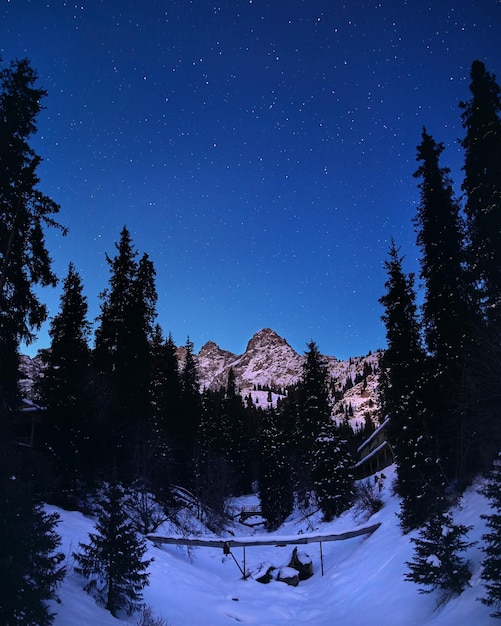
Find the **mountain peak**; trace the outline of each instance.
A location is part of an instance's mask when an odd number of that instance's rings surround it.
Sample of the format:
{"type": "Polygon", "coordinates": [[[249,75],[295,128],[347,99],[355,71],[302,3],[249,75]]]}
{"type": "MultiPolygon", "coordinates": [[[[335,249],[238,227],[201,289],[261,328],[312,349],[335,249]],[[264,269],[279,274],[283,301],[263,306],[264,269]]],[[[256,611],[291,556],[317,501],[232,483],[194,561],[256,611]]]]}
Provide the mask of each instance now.
{"type": "Polygon", "coordinates": [[[289,347],[292,351],[292,349],[286,340],[279,335],[273,330],[269,328],[263,328],[255,333],[249,341],[247,345],[246,352],[257,348],[263,346],[277,345],[289,347]]]}
{"type": "Polygon", "coordinates": [[[248,343],[245,352],[239,355],[223,350],[212,341],[208,341],[201,349],[197,358],[201,386],[214,389],[226,384],[229,368],[233,369],[239,385],[242,391],[251,389],[258,384],[284,387],[296,381],[301,368],[302,359],[290,346],[287,341],[270,328],[264,328],[254,334],[248,343]]]}
{"type": "Polygon", "coordinates": [[[200,356],[218,355],[225,354],[232,354],[227,351],[220,348],[215,342],[211,341],[207,341],[200,350],[199,355],[200,356]]]}

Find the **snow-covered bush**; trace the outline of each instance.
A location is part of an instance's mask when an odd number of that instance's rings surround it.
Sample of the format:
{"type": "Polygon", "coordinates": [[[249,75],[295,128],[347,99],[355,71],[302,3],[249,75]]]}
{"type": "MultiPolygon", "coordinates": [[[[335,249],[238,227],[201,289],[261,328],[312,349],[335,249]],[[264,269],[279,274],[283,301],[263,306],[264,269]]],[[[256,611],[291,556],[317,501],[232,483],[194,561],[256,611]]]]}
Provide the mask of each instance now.
{"type": "Polygon", "coordinates": [[[137,622],[136,621],[136,626],[169,626],[168,622],[162,617],[155,616],[150,606],[144,607],[140,616],[137,622]]]}
{"type": "Polygon", "coordinates": [[[134,486],[129,490],[126,505],[127,511],[132,522],[137,532],[146,535],[155,532],[168,518],[163,507],[157,500],[153,494],[140,486],[134,486]]]}
{"type": "Polygon", "coordinates": [[[378,477],[378,479],[370,478],[357,482],[355,489],[355,497],[354,510],[356,515],[361,517],[363,516],[370,517],[381,509],[384,504],[381,494],[382,484],[382,477],[378,477]]]}

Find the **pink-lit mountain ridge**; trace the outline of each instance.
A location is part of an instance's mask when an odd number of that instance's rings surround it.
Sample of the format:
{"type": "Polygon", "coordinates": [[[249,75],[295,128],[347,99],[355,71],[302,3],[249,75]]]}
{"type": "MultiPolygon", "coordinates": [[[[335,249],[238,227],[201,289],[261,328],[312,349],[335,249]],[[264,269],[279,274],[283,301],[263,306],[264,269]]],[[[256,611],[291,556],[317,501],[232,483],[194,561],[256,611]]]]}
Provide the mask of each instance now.
{"type": "MultiPolygon", "coordinates": [[[[234,372],[237,386],[243,396],[251,395],[254,401],[266,406],[268,393],[259,389],[271,389],[273,393],[273,402],[287,386],[297,382],[300,378],[305,357],[297,353],[286,340],[268,327],[255,333],[248,343],[244,354],[237,355],[222,349],[213,342],[207,342],[196,356],[201,388],[216,389],[226,384],[230,367],[234,372]]],[[[341,405],[352,406],[354,418],[363,418],[366,413],[374,419],[377,413],[377,375],[373,373],[367,376],[364,382],[359,382],[342,393],[343,397],[334,404],[332,413],[337,414],[341,405]]],[[[377,351],[361,357],[355,357],[342,361],[332,356],[325,356],[329,374],[334,381],[333,386],[337,391],[343,391],[349,377],[355,383],[364,370],[364,364],[369,364],[374,373],[377,368],[381,352],[377,351]]]]}

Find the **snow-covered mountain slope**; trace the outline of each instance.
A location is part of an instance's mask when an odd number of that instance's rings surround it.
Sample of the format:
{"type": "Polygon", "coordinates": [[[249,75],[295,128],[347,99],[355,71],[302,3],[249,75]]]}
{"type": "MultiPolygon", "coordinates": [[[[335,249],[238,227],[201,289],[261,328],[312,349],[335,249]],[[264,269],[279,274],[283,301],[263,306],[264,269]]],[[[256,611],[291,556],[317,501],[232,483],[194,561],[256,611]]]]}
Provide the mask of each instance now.
{"type": "MultiPolygon", "coordinates": [[[[234,372],[237,386],[244,397],[250,393],[254,401],[266,407],[266,399],[258,391],[264,388],[280,393],[287,387],[297,382],[301,376],[305,355],[299,355],[288,343],[273,330],[266,328],[255,333],[248,343],[244,353],[239,355],[223,350],[213,342],[206,343],[196,357],[201,388],[216,389],[226,384],[230,367],[234,372]]],[[[343,362],[332,356],[325,356],[329,373],[333,381],[333,387],[342,397],[334,404],[334,414],[341,414],[342,409],[351,407],[350,416],[358,423],[362,421],[365,415],[375,418],[377,411],[377,376],[373,373],[366,376],[364,381],[356,382],[368,367],[375,373],[381,352],[375,352],[362,357],[353,357],[343,362]],[[346,383],[350,380],[354,383],[352,387],[346,383]]],[[[180,355],[182,361],[182,351],[180,355]]]]}
{"type": "Polygon", "coordinates": [[[217,388],[226,383],[230,367],[234,371],[237,384],[243,394],[258,386],[265,386],[275,389],[282,389],[296,382],[300,375],[303,361],[303,357],[299,356],[286,341],[271,329],[263,329],[252,336],[247,345],[245,352],[241,355],[236,355],[220,349],[217,345],[211,342],[204,345],[197,356],[201,388],[217,388]]]}
{"type": "MultiPolygon", "coordinates": [[[[171,545],[156,548],[150,543],[145,557],[155,559],[149,568],[150,584],[144,591],[144,600],[151,608],[155,617],[163,617],[167,626],[228,626],[238,623],[265,626],[330,626],[334,624],[345,626],[491,626],[497,621],[489,616],[490,609],[476,600],[486,594],[480,579],[482,553],[480,542],[470,547],[464,556],[470,561],[472,574],[469,587],[460,595],[439,606],[440,591],[423,596],[415,584],[405,581],[406,562],[413,559],[413,545],[410,540],[417,532],[404,535],[398,525],[398,501],[392,493],[393,468],[387,468],[382,495],[384,507],[369,519],[359,518],[352,509],[330,523],[324,523],[318,513],[307,516],[296,510],[275,533],[266,533],[260,528],[252,530],[235,522],[225,531],[230,538],[265,535],[266,539],[276,538],[275,546],[247,547],[245,569],[253,576],[244,581],[231,556],[216,548],[185,548],[171,545]],[[288,539],[298,536],[340,533],[378,522],[382,524],[373,534],[322,544],[322,553],[317,541],[301,547],[312,558],[314,575],[294,588],[275,580],[264,586],[255,580],[254,574],[265,565],[284,566],[289,562],[293,546],[285,544],[288,539]]],[[[116,619],[82,590],[86,581],[74,572],[71,553],[78,549],[79,542],[88,543],[88,532],[94,532],[94,520],[76,512],[63,511],[51,506],[47,508],[62,515],[58,531],[63,536],[62,550],[67,556],[67,574],[59,593],[61,603],[52,603],[51,607],[57,614],[54,625],[91,624],[95,626],[138,625],[138,615],[116,619]]],[[[468,541],[479,541],[486,526],[480,515],[489,511],[488,502],[473,487],[464,496],[460,504],[453,512],[455,522],[474,526],[468,537],[468,541]]],[[[257,504],[256,495],[235,501],[235,506],[257,504]]],[[[233,557],[243,566],[243,548],[233,548],[233,557]]],[[[200,537],[201,528],[197,527],[197,532],[189,535],[200,537]]],[[[166,535],[173,531],[165,528],[166,535]]]]}
{"type": "Polygon", "coordinates": [[[43,369],[41,359],[40,357],[31,358],[26,355],[20,355],[19,373],[20,372],[19,386],[22,396],[33,401],[34,397],[34,382],[41,373],[43,369]]]}

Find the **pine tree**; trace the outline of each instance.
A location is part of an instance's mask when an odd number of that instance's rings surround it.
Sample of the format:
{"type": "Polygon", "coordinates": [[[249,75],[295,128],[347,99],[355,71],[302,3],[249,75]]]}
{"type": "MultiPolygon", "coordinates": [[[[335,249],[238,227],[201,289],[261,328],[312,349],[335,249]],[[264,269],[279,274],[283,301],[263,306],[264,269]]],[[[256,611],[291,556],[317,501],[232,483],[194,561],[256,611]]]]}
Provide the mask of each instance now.
{"type": "Polygon", "coordinates": [[[310,491],[314,489],[312,474],[314,465],[313,458],[315,444],[323,426],[331,417],[331,411],[328,380],[328,373],[326,363],[315,342],[311,341],[307,346],[303,368],[302,375],[297,388],[296,457],[297,488],[299,500],[307,505],[310,491]]]}
{"type": "Polygon", "coordinates": [[[2,599],[0,603],[0,623],[6,624],[47,626],[52,623],[54,616],[49,609],[47,602],[56,598],[56,591],[65,574],[65,569],[60,565],[64,558],[64,554],[56,552],[61,540],[55,531],[59,519],[57,515],[46,513],[35,497],[29,483],[24,476],[12,452],[3,447],[0,451],[0,520],[0,587],[2,591],[2,599]]]}
{"type": "Polygon", "coordinates": [[[150,343],[153,336],[156,296],[153,265],[146,254],[137,262],[137,252],[134,248],[129,232],[125,226],[121,231],[116,256],[112,259],[107,256],[111,274],[109,288],[102,293],[100,324],[96,331],[96,344],[94,354],[94,367],[96,371],[96,394],[102,399],[98,411],[104,445],[103,456],[104,465],[119,466],[123,478],[131,479],[139,468],[135,467],[136,442],[143,442],[148,438],[152,424],[151,389],[152,369],[150,343]],[[110,457],[109,452],[110,447],[115,451],[114,456],[110,457]]]}
{"type": "Polygon", "coordinates": [[[36,86],[38,78],[28,59],[13,61],[9,67],[0,71],[0,197],[0,437],[6,436],[8,414],[17,407],[18,393],[17,385],[18,347],[21,340],[29,342],[33,339],[33,330],[37,330],[48,316],[46,306],[41,303],[35,290],[36,286],[54,286],[57,280],[51,269],[51,261],[45,242],[44,227],[55,227],[65,232],[52,216],[58,213],[60,207],[38,189],[39,179],[36,171],[42,160],[29,145],[30,137],[37,131],[36,120],[42,108],[41,102],[48,92],[36,86]]]}
{"type": "Polygon", "coordinates": [[[228,499],[234,488],[234,475],[230,462],[224,449],[225,438],[221,424],[221,408],[224,397],[224,388],[216,391],[206,389],[202,394],[201,399],[202,411],[196,439],[194,459],[194,490],[199,500],[210,513],[211,517],[209,521],[214,529],[221,529],[227,507],[228,499]]]}
{"type": "Polygon", "coordinates": [[[482,548],[484,555],[481,577],[486,591],[485,597],[481,598],[482,603],[495,609],[491,616],[495,618],[501,618],[501,460],[497,458],[482,493],[490,500],[491,510],[489,514],[481,515],[482,519],[486,520],[487,532],[482,536],[483,544],[482,548]]]}
{"type": "Polygon", "coordinates": [[[124,227],[120,235],[120,241],[117,247],[118,255],[113,259],[106,257],[111,271],[110,288],[102,294],[101,323],[96,332],[96,364],[110,377],[115,396],[114,401],[120,414],[124,412],[142,420],[148,411],[149,403],[148,399],[151,370],[149,343],[152,336],[156,302],[157,297],[154,282],[155,272],[153,266],[146,253],[137,264],[136,259],[137,253],[134,249],[128,229],[124,227]]]}
{"type": "MultiPolygon", "coordinates": [[[[475,337],[477,345],[476,358],[477,364],[495,359],[501,333],[501,91],[494,75],[488,72],[480,60],[472,62],[470,90],[472,95],[470,101],[459,103],[463,110],[462,121],[466,134],[462,142],[465,155],[463,189],[465,200],[465,210],[467,225],[467,258],[469,275],[477,295],[477,306],[484,319],[475,337]]],[[[501,409],[501,384],[499,376],[489,376],[487,384],[485,377],[475,371],[476,376],[474,382],[477,392],[474,398],[475,405],[471,414],[474,418],[475,445],[473,450],[482,463],[479,469],[487,471],[501,444],[501,423],[497,417],[501,409]]]]}
{"type": "Polygon", "coordinates": [[[174,482],[174,456],[172,450],[173,433],[171,424],[178,419],[181,393],[181,386],[175,345],[171,335],[165,340],[160,326],[156,325],[152,335],[151,348],[152,376],[151,383],[152,431],[152,438],[155,444],[155,459],[151,470],[152,490],[163,497],[168,495],[170,483],[174,482]]]}
{"type": "Polygon", "coordinates": [[[175,426],[178,443],[178,457],[181,464],[184,468],[184,479],[188,480],[188,467],[192,460],[194,446],[201,419],[202,408],[198,374],[194,352],[194,345],[188,337],[185,347],[185,354],[184,363],[181,373],[181,402],[179,419],[175,426]]]}
{"type": "Polygon", "coordinates": [[[150,385],[150,389],[152,412],[152,422],[154,431],[157,437],[161,437],[165,438],[164,415],[165,417],[165,391],[164,387],[165,369],[165,341],[162,329],[160,325],[156,324],[152,332],[151,347],[151,353],[152,375],[150,385]]]}
{"type": "Polygon", "coordinates": [[[139,538],[126,512],[126,502],[123,490],[118,485],[113,485],[101,502],[94,533],[89,534],[89,544],[79,543],[80,552],[73,554],[77,564],[74,571],[89,579],[84,589],[96,598],[116,618],[122,610],[130,614],[142,607],[142,590],[148,583],[149,576],[147,569],[152,560],[142,560],[146,550],[145,540],[139,538]]]}
{"type": "Polygon", "coordinates": [[[474,460],[478,455],[478,449],[472,445],[474,424],[468,428],[465,424],[472,412],[468,404],[472,402],[471,391],[472,380],[473,338],[478,322],[475,318],[464,268],[465,260],[463,245],[464,227],[454,195],[448,169],[439,166],[439,159],[444,147],[436,142],[424,129],[421,143],[418,147],[417,159],[421,164],[414,176],[422,179],[420,185],[421,199],[415,220],[418,244],[421,250],[421,277],[424,288],[424,301],[422,307],[422,324],[428,355],[428,387],[430,391],[429,403],[435,416],[430,422],[433,426],[433,435],[442,468],[450,482],[463,484],[474,471],[474,460]],[[466,458],[467,452],[473,449],[475,453],[466,458]]]}
{"type": "Polygon", "coordinates": [[[442,513],[432,517],[421,531],[418,537],[410,539],[415,544],[414,555],[414,561],[406,563],[410,571],[406,574],[405,579],[423,586],[419,589],[419,593],[430,593],[437,588],[443,591],[445,597],[451,594],[460,595],[468,584],[471,577],[471,572],[468,563],[460,554],[475,544],[466,541],[464,537],[473,528],[453,523],[452,515],[448,513],[442,513]]]}
{"type": "Polygon", "coordinates": [[[236,387],[234,369],[230,368],[228,375],[227,384],[221,406],[221,429],[224,440],[223,447],[223,453],[231,465],[234,478],[233,495],[248,493],[251,489],[250,469],[249,465],[251,460],[249,447],[251,436],[246,419],[246,412],[243,400],[236,387]]]}
{"type": "Polygon", "coordinates": [[[289,454],[290,446],[286,432],[281,424],[280,418],[272,407],[263,414],[260,436],[261,446],[259,480],[259,495],[262,514],[266,521],[267,530],[273,530],[279,527],[293,511],[294,500],[292,462],[289,454]]]}
{"type": "Polygon", "coordinates": [[[469,321],[470,311],[466,278],[464,274],[464,252],[463,248],[464,226],[460,217],[459,206],[455,200],[448,168],[440,167],[439,159],[444,149],[443,143],[438,143],[423,129],[421,144],[417,147],[417,159],[421,164],[414,176],[421,179],[419,186],[421,193],[420,203],[414,221],[417,233],[417,242],[421,250],[421,276],[425,289],[422,320],[427,349],[437,361],[438,367],[448,369],[453,363],[461,358],[465,328],[471,332],[469,321]]]}
{"type": "Polygon", "coordinates": [[[100,325],[96,331],[96,341],[95,358],[99,371],[109,372],[113,370],[122,353],[126,351],[127,342],[130,329],[126,327],[125,322],[130,316],[128,311],[132,306],[134,291],[134,282],[137,270],[136,253],[133,247],[133,243],[128,230],[125,225],[120,234],[120,241],[116,244],[117,254],[113,259],[106,255],[106,260],[110,269],[109,287],[100,296],[102,301],[101,306],[100,325]]]}
{"type": "Polygon", "coordinates": [[[230,368],[228,373],[227,386],[216,390],[204,389],[201,398],[202,411],[197,433],[195,463],[196,489],[197,496],[205,503],[222,514],[225,510],[227,501],[230,495],[249,493],[252,481],[251,452],[253,437],[247,419],[249,412],[236,388],[234,371],[230,368]]]}
{"type": "MultiPolygon", "coordinates": [[[[145,252],[139,261],[133,283],[133,297],[128,313],[127,325],[129,329],[129,339],[127,349],[127,357],[131,362],[129,366],[134,376],[134,397],[137,406],[134,411],[145,427],[151,418],[151,406],[150,393],[152,374],[152,365],[150,345],[153,337],[156,314],[157,293],[155,283],[156,272],[153,263],[145,252]]],[[[131,398],[128,398],[128,411],[131,411],[131,398]]]]}
{"type": "Polygon", "coordinates": [[[151,344],[152,350],[152,365],[153,373],[151,390],[154,419],[158,436],[167,441],[174,439],[175,425],[179,418],[181,395],[181,382],[176,347],[171,334],[164,340],[161,328],[157,325],[154,331],[151,344]]]}
{"type": "Polygon", "coordinates": [[[387,346],[380,363],[379,390],[383,416],[390,418],[388,430],[397,465],[396,493],[402,498],[400,519],[404,531],[417,527],[442,506],[443,496],[443,481],[430,436],[427,421],[429,416],[423,396],[426,374],[426,361],[421,342],[414,288],[414,276],[403,273],[402,260],[393,241],[385,265],[388,274],[386,294],[379,300],[386,310],[382,317],[386,328],[387,346]]]}
{"type": "Polygon", "coordinates": [[[501,218],[501,91],[494,76],[487,71],[483,62],[477,60],[472,63],[470,89],[472,96],[470,101],[459,103],[462,110],[462,122],[466,135],[462,142],[465,154],[463,190],[466,198],[465,208],[468,230],[469,269],[473,280],[479,291],[482,310],[490,323],[501,324],[501,218]]]}
{"type": "Polygon", "coordinates": [[[347,431],[341,427],[337,427],[334,421],[329,419],[322,426],[314,446],[313,467],[312,477],[318,501],[326,521],[331,521],[334,517],[338,516],[352,504],[354,497],[354,478],[353,471],[354,461],[349,449],[349,443],[346,436],[347,431]]]}
{"type": "Polygon", "coordinates": [[[88,344],[91,326],[87,320],[87,302],[82,292],[83,288],[81,278],[70,262],[68,273],[63,285],[59,313],[52,319],[49,333],[52,339],[50,348],[46,353],[44,374],[39,383],[39,391],[42,404],[46,409],[46,421],[50,428],[48,445],[57,458],[57,473],[69,487],[77,473],[82,478],[91,462],[91,450],[89,444],[91,433],[90,423],[91,401],[89,383],[90,351],[88,344]]]}
{"type": "Polygon", "coordinates": [[[160,328],[158,327],[152,342],[152,357],[153,367],[152,390],[152,402],[154,429],[163,451],[163,458],[168,465],[163,474],[163,481],[169,476],[172,481],[180,478],[175,476],[175,462],[179,457],[179,429],[181,422],[181,402],[182,392],[181,379],[177,354],[177,348],[170,333],[164,342],[160,328]]]}

